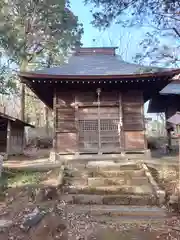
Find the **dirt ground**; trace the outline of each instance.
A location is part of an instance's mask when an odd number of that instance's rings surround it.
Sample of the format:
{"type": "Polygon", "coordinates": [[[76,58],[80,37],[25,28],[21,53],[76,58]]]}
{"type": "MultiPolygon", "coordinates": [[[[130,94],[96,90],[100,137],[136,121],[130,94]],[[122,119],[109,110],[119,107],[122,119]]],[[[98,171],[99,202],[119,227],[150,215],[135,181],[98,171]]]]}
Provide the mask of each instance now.
{"type": "Polygon", "coordinates": [[[106,218],[102,221],[98,221],[89,215],[81,215],[75,216],[71,213],[66,214],[66,206],[58,198],[50,201],[33,202],[28,198],[29,194],[28,190],[22,189],[18,191],[16,189],[10,190],[7,199],[6,197],[6,202],[1,202],[0,207],[0,219],[13,219],[13,225],[7,229],[0,233],[0,240],[45,240],[62,239],[60,240],[69,239],[86,239],[91,240],[96,239],[103,240],[110,239],[114,240],[119,239],[125,240],[132,239],[136,240],[153,239],[158,239],[162,240],[169,239],[180,239],[179,229],[173,231],[173,227],[179,226],[180,220],[178,217],[174,217],[168,218],[163,221],[158,223],[143,222],[137,220],[133,221],[129,219],[128,223],[119,222],[111,223],[106,222],[106,218]],[[40,223],[32,227],[29,231],[25,231],[21,228],[24,215],[30,212],[37,206],[46,210],[46,214],[40,223]]]}
{"type": "MultiPolygon", "coordinates": [[[[167,217],[161,220],[157,219],[128,219],[119,218],[114,219],[109,217],[104,216],[100,219],[90,214],[75,214],[73,210],[69,211],[67,206],[61,199],[63,193],[61,188],[46,188],[46,194],[43,193],[41,184],[47,177],[52,179],[57,176],[57,171],[54,171],[46,173],[26,173],[16,174],[5,180],[9,183],[4,190],[4,194],[0,197],[0,220],[13,220],[9,227],[0,228],[0,240],[52,240],[56,239],[65,240],[65,239],[72,240],[104,240],[108,239],[115,240],[145,240],[159,239],[162,240],[169,240],[180,239],[180,217],[167,212],[167,217]],[[44,213],[42,218],[39,222],[35,222],[27,229],[23,228],[25,216],[37,209],[44,213]]],[[[163,176],[159,171],[158,174],[159,180],[164,188],[170,189],[171,181],[175,181],[177,178],[177,171],[173,171],[167,170],[167,172],[163,170],[163,176]]]]}

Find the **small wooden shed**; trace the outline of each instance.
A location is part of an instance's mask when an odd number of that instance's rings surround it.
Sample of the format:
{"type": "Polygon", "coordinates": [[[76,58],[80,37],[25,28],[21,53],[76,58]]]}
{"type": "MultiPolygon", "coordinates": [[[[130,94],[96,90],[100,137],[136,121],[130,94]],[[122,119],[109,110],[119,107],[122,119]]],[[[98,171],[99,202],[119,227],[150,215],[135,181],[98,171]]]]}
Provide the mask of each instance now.
{"type": "Polygon", "coordinates": [[[33,126],[18,119],[5,114],[0,112],[0,153],[5,154],[8,156],[11,155],[18,155],[23,153],[24,145],[24,132],[25,126],[33,127],[33,126]]]}
{"type": "Polygon", "coordinates": [[[171,121],[168,120],[173,116],[176,116],[177,112],[180,112],[180,103],[179,105],[180,99],[180,81],[176,79],[178,78],[175,76],[170,83],[169,83],[155,95],[153,97],[150,102],[148,110],[148,113],[165,113],[166,122],[166,126],[168,138],[168,144],[170,148],[171,146],[171,131],[172,131],[174,127],[171,121]]]}

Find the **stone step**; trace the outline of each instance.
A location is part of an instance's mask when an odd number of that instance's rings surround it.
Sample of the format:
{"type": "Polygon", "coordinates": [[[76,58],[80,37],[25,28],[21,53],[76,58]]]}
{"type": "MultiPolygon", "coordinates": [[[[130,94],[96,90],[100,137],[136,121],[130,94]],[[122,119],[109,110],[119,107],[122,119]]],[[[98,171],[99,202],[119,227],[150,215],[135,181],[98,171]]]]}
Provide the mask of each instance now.
{"type": "Polygon", "coordinates": [[[90,169],[94,169],[97,168],[99,170],[139,170],[142,168],[137,164],[125,164],[127,165],[120,163],[116,163],[112,161],[107,161],[109,162],[89,162],[86,166],[86,168],[90,169]]]}
{"type": "Polygon", "coordinates": [[[84,177],[84,176],[80,177],[74,177],[68,178],[70,177],[64,177],[64,182],[69,185],[76,186],[82,186],[80,185],[84,186],[88,186],[88,176],[84,177]]]}
{"type": "Polygon", "coordinates": [[[166,212],[162,209],[157,207],[139,206],[129,206],[121,205],[123,206],[107,205],[81,205],[75,204],[77,205],[72,204],[74,205],[67,205],[66,209],[68,213],[69,212],[73,212],[75,214],[87,214],[93,216],[98,216],[96,217],[102,216],[117,217],[117,216],[122,217],[147,217],[147,219],[149,219],[155,217],[163,218],[166,216],[166,212]]]}
{"type": "Polygon", "coordinates": [[[125,171],[119,170],[110,170],[98,171],[94,172],[94,175],[92,176],[97,177],[118,177],[127,175],[128,176],[136,176],[138,177],[145,176],[145,172],[142,168],[141,170],[123,170],[125,171]]]}
{"type": "Polygon", "coordinates": [[[90,187],[86,185],[73,185],[71,186],[66,186],[64,187],[64,191],[72,194],[99,194],[97,195],[106,194],[125,194],[144,195],[152,195],[153,193],[153,191],[150,185],[145,185],[135,186],[131,185],[113,186],[106,186],[90,187]]]}
{"type": "Polygon", "coordinates": [[[94,205],[92,204],[101,205],[103,204],[108,205],[134,205],[143,206],[148,205],[150,206],[157,205],[157,200],[155,196],[153,195],[145,196],[131,195],[127,194],[121,195],[110,195],[105,196],[101,195],[97,195],[77,194],[79,195],[73,194],[66,194],[62,196],[61,195],[61,200],[62,200],[69,204],[89,204],[94,205]]]}
{"type": "Polygon", "coordinates": [[[149,184],[147,177],[131,177],[131,178],[127,176],[120,176],[122,177],[103,178],[105,177],[88,178],[88,186],[92,187],[101,186],[110,186],[116,185],[114,186],[127,185],[136,185],[134,186],[149,184]]]}
{"type": "Polygon", "coordinates": [[[135,176],[139,177],[141,176],[145,176],[145,172],[144,169],[136,170],[116,170],[118,169],[112,170],[101,170],[97,168],[93,168],[85,169],[86,168],[82,169],[74,168],[72,169],[70,169],[67,171],[70,176],[75,177],[82,177],[86,176],[91,177],[119,177],[127,175],[128,176],[135,176]]]}

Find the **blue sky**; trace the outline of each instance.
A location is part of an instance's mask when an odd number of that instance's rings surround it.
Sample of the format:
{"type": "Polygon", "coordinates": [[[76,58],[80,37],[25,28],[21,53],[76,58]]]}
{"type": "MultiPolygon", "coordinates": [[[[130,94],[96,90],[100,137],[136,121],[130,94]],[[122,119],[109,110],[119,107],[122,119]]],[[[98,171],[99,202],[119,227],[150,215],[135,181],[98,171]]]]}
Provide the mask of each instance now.
{"type": "Polygon", "coordinates": [[[138,49],[140,52],[139,43],[146,29],[140,28],[133,28],[125,29],[118,25],[113,25],[107,30],[103,32],[98,31],[98,29],[94,28],[91,23],[90,23],[92,19],[91,6],[89,5],[84,6],[83,1],[84,0],[71,0],[71,8],[73,12],[76,16],[78,16],[80,22],[83,24],[84,28],[84,34],[82,40],[84,47],[97,46],[115,46],[119,47],[118,51],[117,52],[121,55],[123,59],[128,61],[132,61],[133,56],[138,52],[138,49]],[[94,43],[93,39],[97,40],[94,43]]]}

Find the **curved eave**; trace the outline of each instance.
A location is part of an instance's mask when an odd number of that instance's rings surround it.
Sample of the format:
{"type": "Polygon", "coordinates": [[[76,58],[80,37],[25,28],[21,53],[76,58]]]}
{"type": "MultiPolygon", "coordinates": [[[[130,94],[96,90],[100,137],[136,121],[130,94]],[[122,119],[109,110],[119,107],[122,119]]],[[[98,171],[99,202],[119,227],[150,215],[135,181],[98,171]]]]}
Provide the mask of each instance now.
{"type": "Polygon", "coordinates": [[[123,79],[142,78],[148,78],[157,77],[168,76],[172,76],[180,73],[180,69],[175,69],[175,70],[159,72],[149,73],[144,73],[121,75],[115,75],[111,74],[107,75],[60,75],[44,74],[40,74],[29,72],[21,72],[18,74],[20,78],[21,77],[22,77],[30,79],[62,79],[66,80],[77,79],[82,79],[84,80],[89,79],[87,80],[94,79],[123,79]]]}

